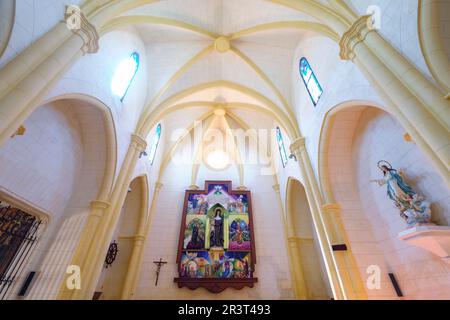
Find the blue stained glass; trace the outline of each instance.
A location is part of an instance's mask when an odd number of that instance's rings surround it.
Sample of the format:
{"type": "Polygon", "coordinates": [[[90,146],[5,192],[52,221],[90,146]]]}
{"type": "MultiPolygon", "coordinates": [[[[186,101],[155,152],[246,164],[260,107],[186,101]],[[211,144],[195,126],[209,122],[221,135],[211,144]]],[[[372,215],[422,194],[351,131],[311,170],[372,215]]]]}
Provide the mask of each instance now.
{"type": "Polygon", "coordinates": [[[153,165],[156,155],[157,150],[161,136],[161,124],[158,124],[156,128],[155,137],[154,137],[150,151],[149,157],[151,165],[153,165]]]}
{"type": "Polygon", "coordinates": [[[303,57],[300,61],[300,73],[301,75],[307,90],[315,107],[323,93],[323,90],[320,84],[311,68],[307,59],[303,57]]]}
{"type": "Polygon", "coordinates": [[[137,52],[133,52],[129,57],[120,63],[115,72],[112,80],[111,87],[113,94],[119,96],[121,101],[123,101],[130,87],[132,82],[136,75],[138,71],[140,62],[139,54],[137,52]]]}
{"type": "Polygon", "coordinates": [[[279,150],[282,163],[283,167],[286,167],[288,160],[288,159],[282,135],[281,129],[278,126],[276,129],[276,134],[277,142],[279,150]]]}

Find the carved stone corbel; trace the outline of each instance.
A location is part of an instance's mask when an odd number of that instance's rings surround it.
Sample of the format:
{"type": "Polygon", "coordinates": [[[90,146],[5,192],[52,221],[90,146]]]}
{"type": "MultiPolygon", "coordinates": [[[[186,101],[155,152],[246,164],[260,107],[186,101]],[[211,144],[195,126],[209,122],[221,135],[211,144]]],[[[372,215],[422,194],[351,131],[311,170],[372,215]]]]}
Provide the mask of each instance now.
{"type": "Polygon", "coordinates": [[[370,28],[369,29],[369,24],[371,17],[370,15],[365,15],[356,20],[346,33],[344,33],[339,43],[340,49],[340,56],[342,60],[352,60],[355,58],[354,49],[357,44],[364,41],[368,33],[375,30],[370,28]]]}

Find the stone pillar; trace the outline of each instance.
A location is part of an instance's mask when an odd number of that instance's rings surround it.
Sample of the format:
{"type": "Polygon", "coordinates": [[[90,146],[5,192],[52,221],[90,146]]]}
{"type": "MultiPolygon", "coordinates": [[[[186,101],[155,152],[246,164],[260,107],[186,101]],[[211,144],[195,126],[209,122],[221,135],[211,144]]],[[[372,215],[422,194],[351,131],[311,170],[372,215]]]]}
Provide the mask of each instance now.
{"type": "Polygon", "coordinates": [[[305,138],[302,137],[295,140],[290,146],[290,150],[295,156],[299,165],[304,187],[309,204],[313,221],[324,263],[330,283],[330,285],[333,295],[336,300],[346,299],[345,293],[343,291],[342,281],[339,276],[337,268],[337,263],[334,258],[330,241],[325,228],[325,224],[323,220],[322,207],[322,198],[309,159],[305,145],[305,138]]]}
{"type": "Polygon", "coordinates": [[[141,268],[146,245],[146,241],[151,228],[152,222],[153,217],[155,213],[156,204],[158,200],[158,196],[163,184],[158,181],[155,185],[155,189],[153,195],[149,215],[141,218],[138,233],[134,239],[134,244],[122,292],[121,300],[127,300],[132,299],[134,294],[141,268]]]}
{"type": "MultiPolygon", "coordinates": [[[[86,258],[90,245],[94,240],[97,228],[104,215],[105,211],[110,207],[110,203],[105,201],[99,200],[95,200],[91,202],[91,210],[84,227],[79,242],[72,260],[71,264],[79,266],[81,270],[84,270],[84,265],[86,264],[87,258],[86,258]]],[[[66,276],[62,284],[59,292],[58,299],[64,300],[68,299],[72,296],[73,292],[72,290],[68,290],[66,286],[66,276]]],[[[83,271],[82,274],[82,286],[84,285],[83,280],[83,271]]]]}
{"type": "Polygon", "coordinates": [[[450,103],[443,95],[422,73],[397,51],[374,30],[369,29],[366,16],[359,18],[343,36],[340,42],[342,60],[353,60],[362,71],[367,73],[370,81],[380,91],[382,96],[387,98],[393,114],[397,116],[406,129],[421,148],[431,159],[435,166],[446,181],[450,181],[449,165],[450,161],[450,134],[448,129],[450,120],[450,103]]]}
{"type": "Polygon", "coordinates": [[[70,30],[64,21],[60,23],[25,50],[3,68],[0,71],[0,146],[4,144],[17,130],[45,97],[56,82],[78,58],[87,53],[94,53],[98,51],[98,34],[96,29],[80,11],[80,29],[70,30]]]}
{"type": "Polygon", "coordinates": [[[333,203],[323,205],[324,218],[332,246],[342,245],[346,245],[346,250],[334,250],[333,253],[337,263],[338,271],[343,283],[343,290],[347,298],[351,300],[360,300],[367,299],[364,284],[358,271],[358,267],[352,253],[341,219],[341,205],[333,203]]]}
{"type": "Polygon", "coordinates": [[[300,253],[300,249],[296,240],[295,230],[293,229],[294,223],[292,220],[291,214],[286,214],[282,202],[280,191],[280,184],[276,184],[272,187],[275,192],[279,205],[284,234],[284,237],[287,250],[289,267],[292,280],[292,284],[294,292],[295,299],[303,300],[307,298],[306,293],[307,293],[306,288],[301,262],[300,253]],[[290,226],[290,230],[288,232],[288,225],[290,226]]]}

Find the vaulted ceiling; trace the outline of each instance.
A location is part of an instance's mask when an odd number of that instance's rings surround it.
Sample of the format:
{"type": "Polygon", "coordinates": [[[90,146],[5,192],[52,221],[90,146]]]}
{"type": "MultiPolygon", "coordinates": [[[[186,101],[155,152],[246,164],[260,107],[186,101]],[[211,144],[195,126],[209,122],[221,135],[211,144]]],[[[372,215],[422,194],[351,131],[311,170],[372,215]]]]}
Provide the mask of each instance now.
{"type": "MultiPolygon", "coordinates": [[[[152,3],[128,11],[108,24],[101,32],[105,33],[120,28],[124,29],[132,28],[140,35],[146,46],[148,66],[148,88],[147,105],[138,127],[147,133],[155,123],[147,120],[164,116],[173,121],[171,127],[179,126],[192,127],[192,123],[199,119],[203,121],[219,107],[231,113],[234,121],[227,114],[226,121],[233,121],[242,128],[257,125],[257,123],[248,124],[256,114],[269,119],[282,125],[290,136],[298,136],[298,130],[292,105],[292,76],[297,67],[293,59],[299,42],[306,37],[315,35],[314,29],[324,31],[322,26],[312,18],[300,12],[268,1],[255,0],[171,0],[152,3]],[[183,109],[183,117],[167,117],[172,112],[179,112],[183,109]]],[[[213,120],[207,125],[212,128],[223,122],[213,120]]],[[[171,150],[177,144],[173,141],[165,141],[171,150]]]]}

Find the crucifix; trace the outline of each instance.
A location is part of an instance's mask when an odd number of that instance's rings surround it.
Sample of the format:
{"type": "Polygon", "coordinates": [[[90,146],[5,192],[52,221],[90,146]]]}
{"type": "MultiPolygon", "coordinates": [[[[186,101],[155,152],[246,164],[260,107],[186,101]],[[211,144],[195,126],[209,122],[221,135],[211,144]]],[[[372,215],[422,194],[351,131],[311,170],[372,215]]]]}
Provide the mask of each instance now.
{"type": "Polygon", "coordinates": [[[163,261],[161,257],[159,261],[154,261],[154,265],[155,264],[157,265],[157,269],[156,274],[157,275],[155,285],[156,287],[158,284],[158,282],[161,269],[162,266],[168,263],[167,261],[163,261]]]}

